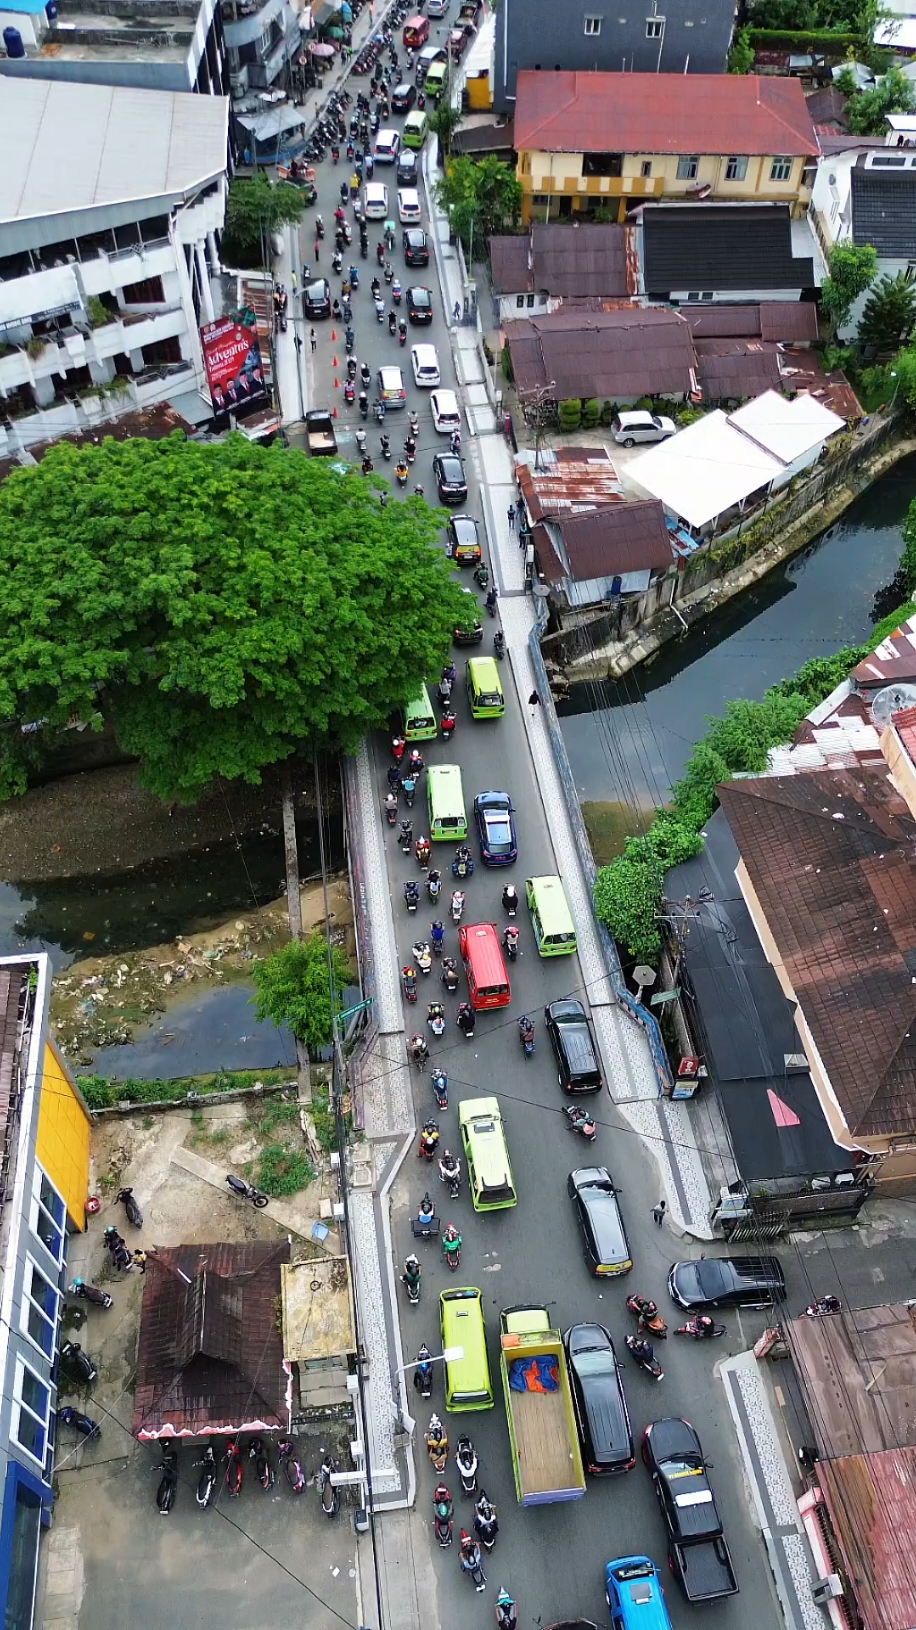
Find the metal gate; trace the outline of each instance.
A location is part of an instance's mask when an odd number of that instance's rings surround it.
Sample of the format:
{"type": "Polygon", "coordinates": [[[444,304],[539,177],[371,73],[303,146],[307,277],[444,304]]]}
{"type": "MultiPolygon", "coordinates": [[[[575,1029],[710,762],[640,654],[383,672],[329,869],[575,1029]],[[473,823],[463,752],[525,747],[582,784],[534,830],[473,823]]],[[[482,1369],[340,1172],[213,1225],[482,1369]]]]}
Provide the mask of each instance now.
{"type": "Polygon", "coordinates": [[[766,1241],[774,1241],[787,1234],[789,1226],[789,1218],[786,1214],[769,1213],[754,1219],[743,1218],[723,1223],[724,1238],[730,1243],[740,1243],[759,1244],[766,1241]]]}

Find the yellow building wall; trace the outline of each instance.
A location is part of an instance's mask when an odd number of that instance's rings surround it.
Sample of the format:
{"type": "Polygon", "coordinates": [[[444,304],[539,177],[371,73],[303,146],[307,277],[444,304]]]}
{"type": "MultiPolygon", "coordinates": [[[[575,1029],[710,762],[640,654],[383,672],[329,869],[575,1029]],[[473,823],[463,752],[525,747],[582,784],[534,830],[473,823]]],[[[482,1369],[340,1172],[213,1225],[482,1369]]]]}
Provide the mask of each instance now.
{"type": "Polygon", "coordinates": [[[677,178],[678,155],[623,154],[621,177],[582,177],[583,154],[530,151],[519,154],[517,177],[523,189],[523,222],[532,214],[532,194],[548,195],[552,204],[554,199],[572,195],[574,209],[617,203],[619,220],[626,219],[627,200],[688,197],[700,186],[709,186],[714,197],[736,201],[786,202],[798,213],[811,194],[804,184],[804,158],[795,158],[787,181],[770,180],[772,157],[749,157],[744,181],[725,179],[729,155],[700,155],[696,178],[677,178]],[[650,175],[643,175],[643,166],[650,165],[650,175]]]}
{"type": "Polygon", "coordinates": [[[46,1043],[41,1088],[37,1142],[38,1161],[65,1201],[71,1224],[83,1231],[86,1225],[85,1206],[89,1185],[91,1121],[74,1088],[65,1065],[51,1040],[46,1043]]]}

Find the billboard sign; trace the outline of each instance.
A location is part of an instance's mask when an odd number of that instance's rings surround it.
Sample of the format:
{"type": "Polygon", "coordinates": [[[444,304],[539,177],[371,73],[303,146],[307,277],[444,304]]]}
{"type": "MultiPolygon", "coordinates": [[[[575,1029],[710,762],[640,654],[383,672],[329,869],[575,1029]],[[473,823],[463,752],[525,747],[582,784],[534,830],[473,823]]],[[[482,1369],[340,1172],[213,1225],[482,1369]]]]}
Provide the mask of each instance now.
{"type": "Polygon", "coordinates": [[[243,411],[250,404],[267,402],[269,395],[265,382],[257,329],[239,322],[234,315],[201,326],[200,334],[212,405],[216,413],[243,411]]]}

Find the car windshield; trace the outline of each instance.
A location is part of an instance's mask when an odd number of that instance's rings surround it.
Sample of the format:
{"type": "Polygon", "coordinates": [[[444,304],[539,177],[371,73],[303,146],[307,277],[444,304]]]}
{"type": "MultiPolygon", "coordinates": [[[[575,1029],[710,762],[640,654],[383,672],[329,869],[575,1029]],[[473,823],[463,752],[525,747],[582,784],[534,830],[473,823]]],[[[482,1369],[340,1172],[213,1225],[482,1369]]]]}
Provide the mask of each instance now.
{"type": "Polygon", "coordinates": [[[411,291],[411,298],[413,303],[418,307],[428,308],[431,304],[429,293],[424,289],[420,288],[411,291]]]}
{"type": "Polygon", "coordinates": [[[726,1270],[725,1266],[715,1259],[706,1259],[699,1263],[695,1264],[696,1282],[701,1295],[709,1300],[720,1296],[733,1287],[734,1276],[726,1270]]]}
{"type": "Polygon", "coordinates": [[[615,1365],[609,1349],[580,1351],[573,1355],[572,1361],[579,1376],[583,1378],[608,1375],[614,1373],[615,1365]]]}

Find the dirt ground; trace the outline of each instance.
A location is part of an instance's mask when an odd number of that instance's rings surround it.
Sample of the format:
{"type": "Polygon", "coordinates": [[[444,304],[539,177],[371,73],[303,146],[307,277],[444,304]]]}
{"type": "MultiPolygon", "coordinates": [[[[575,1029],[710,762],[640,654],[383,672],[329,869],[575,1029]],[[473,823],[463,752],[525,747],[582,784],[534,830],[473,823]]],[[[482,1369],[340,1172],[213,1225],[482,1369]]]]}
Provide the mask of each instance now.
{"type": "MultiPolygon", "coordinates": [[[[88,1063],[93,1049],[131,1042],[134,1025],[141,1025],[202,985],[214,987],[237,979],[250,982],[252,966],[290,938],[286,897],[252,912],[243,913],[214,928],[140,951],[80,960],[52,981],[51,1021],[57,1043],[68,1058],[88,1063]]],[[[347,881],[341,878],[333,880],[328,893],[333,939],[352,957],[355,952],[352,911],[347,881]]],[[[325,905],[321,884],[312,884],[301,889],[303,928],[306,933],[324,923],[325,905]]]]}
{"type": "MultiPolygon", "coordinates": [[[[280,771],[265,771],[261,787],[236,783],[221,785],[192,806],[166,805],[140,785],[135,766],[116,766],[60,777],[0,805],[0,876],[13,884],[118,872],[261,830],[281,831],[280,771]]],[[[314,814],[310,767],[298,773],[292,768],[297,815],[314,814]]]]}

